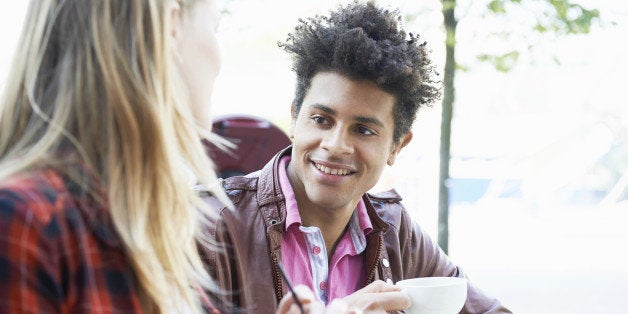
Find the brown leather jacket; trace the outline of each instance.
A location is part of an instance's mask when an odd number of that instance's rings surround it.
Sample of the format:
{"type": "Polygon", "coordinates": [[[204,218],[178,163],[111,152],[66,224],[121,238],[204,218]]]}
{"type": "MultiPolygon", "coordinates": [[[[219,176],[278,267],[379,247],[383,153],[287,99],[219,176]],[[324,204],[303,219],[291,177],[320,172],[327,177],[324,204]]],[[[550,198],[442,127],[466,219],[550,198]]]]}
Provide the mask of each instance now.
{"type": "MultiPolygon", "coordinates": [[[[220,218],[215,227],[209,231],[212,238],[225,245],[225,252],[204,252],[209,271],[226,294],[224,298],[214,300],[224,312],[263,313],[274,313],[279,301],[287,290],[278,270],[277,262],[281,260],[281,242],[285,227],[285,201],[278,182],[278,159],[292,151],[289,147],[276,155],[262,170],[240,177],[232,177],[221,181],[236,210],[227,209],[210,196],[205,199],[212,205],[220,207],[220,218]]],[[[393,282],[408,278],[432,276],[452,276],[465,277],[464,273],[453,263],[417,223],[411,220],[409,214],[401,204],[401,197],[394,190],[378,194],[367,194],[363,196],[374,231],[367,236],[367,247],[363,254],[367,272],[367,283],[377,280],[393,282]]],[[[486,295],[470,282],[467,301],[461,313],[512,313],[497,300],[486,295]]]]}

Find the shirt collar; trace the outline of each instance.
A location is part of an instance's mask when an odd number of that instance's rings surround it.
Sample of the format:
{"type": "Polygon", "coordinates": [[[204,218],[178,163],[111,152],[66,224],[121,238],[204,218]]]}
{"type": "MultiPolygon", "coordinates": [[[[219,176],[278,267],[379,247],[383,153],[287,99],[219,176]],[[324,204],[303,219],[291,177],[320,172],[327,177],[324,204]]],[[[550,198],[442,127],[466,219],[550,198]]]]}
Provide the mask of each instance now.
{"type": "Polygon", "coordinates": [[[296,197],[288,178],[286,169],[291,159],[291,156],[287,155],[280,158],[278,170],[279,180],[281,191],[285,198],[286,204],[286,231],[291,226],[295,224],[300,227],[301,223],[301,220],[297,204],[296,197]]]}

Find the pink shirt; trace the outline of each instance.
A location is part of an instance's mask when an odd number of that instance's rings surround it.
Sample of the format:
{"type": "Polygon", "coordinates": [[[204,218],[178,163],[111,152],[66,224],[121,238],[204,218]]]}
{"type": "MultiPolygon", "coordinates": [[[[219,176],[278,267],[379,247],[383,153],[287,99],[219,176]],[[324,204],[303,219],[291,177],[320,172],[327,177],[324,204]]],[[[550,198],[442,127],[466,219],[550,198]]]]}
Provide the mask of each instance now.
{"type": "Polygon", "coordinates": [[[285,156],[280,160],[279,171],[279,180],[281,189],[286,199],[287,216],[286,221],[286,231],[281,242],[282,263],[290,279],[294,285],[304,284],[310,287],[322,302],[327,303],[337,298],[341,298],[358,290],[365,285],[365,276],[362,253],[366,247],[366,235],[372,231],[372,225],[368,216],[364,202],[360,200],[349,222],[349,226],[339,241],[329,264],[325,243],[319,228],[314,226],[302,226],[296,198],[287,176],[286,167],[290,161],[290,156],[285,156]]]}

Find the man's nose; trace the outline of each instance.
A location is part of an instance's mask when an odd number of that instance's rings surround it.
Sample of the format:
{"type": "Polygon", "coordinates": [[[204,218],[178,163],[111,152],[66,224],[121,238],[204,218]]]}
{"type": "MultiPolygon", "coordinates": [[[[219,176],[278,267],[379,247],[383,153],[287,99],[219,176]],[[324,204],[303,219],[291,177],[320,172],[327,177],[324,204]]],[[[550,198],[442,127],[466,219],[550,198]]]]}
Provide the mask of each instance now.
{"type": "Polygon", "coordinates": [[[349,131],[342,128],[334,128],[325,134],[325,136],[322,141],[321,146],[326,150],[333,154],[349,154],[353,153],[354,148],[352,143],[350,137],[349,131]]]}

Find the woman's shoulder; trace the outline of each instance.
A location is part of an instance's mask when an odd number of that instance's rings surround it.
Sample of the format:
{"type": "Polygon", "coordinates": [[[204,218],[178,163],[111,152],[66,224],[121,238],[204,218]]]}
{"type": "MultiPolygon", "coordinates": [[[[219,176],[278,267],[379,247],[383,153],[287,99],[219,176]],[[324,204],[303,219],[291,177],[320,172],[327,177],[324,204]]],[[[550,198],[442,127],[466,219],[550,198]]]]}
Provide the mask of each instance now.
{"type": "Polygon", "coordinates": [[[0,182],[0,219],[5,220],[19,220],[23,219],[36,220],[42,223],[47,224],[53,216],[64,210],[62,199],[66,198],[68,192],[62,176],[53,170],[37,170],[26,172],[13,175],[0,182]]]}

